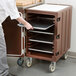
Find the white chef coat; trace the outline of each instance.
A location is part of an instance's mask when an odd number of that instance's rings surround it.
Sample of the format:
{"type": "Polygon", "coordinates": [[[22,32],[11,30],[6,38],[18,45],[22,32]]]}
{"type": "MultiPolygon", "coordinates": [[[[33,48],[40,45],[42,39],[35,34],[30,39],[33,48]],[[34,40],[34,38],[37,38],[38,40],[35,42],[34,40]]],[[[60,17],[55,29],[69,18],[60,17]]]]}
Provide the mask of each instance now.
{"type": "MultiPolygon", "coordinates": [[[[1,0],[0,3],[0,24],[9,16],[12,18],[10,19],[18,19],[16,18],[20,17],[18,10],[16,6],[16,0],[1,0]]],[[[2,25],[0,25],[0,26],[1,26],[2,25]]]]}

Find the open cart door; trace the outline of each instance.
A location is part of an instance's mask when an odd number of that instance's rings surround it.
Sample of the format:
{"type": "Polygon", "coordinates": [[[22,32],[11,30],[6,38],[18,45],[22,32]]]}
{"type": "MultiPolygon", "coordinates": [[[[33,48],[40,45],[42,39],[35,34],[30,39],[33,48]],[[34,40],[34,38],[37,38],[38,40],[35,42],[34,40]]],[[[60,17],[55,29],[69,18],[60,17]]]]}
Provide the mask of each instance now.
{"type": "Polygon", "coordinates": [[[9,16],[3,23],[3,28],[5,36],[6,44],[7,50],[7,54],[11,56],[22,56],[24,53],[24,39],[22,35],[22,34],[24,31],[23,32],[24,29],[16,25],[19,23],[15,20],[12,20],[12,22],[9,16]]]}

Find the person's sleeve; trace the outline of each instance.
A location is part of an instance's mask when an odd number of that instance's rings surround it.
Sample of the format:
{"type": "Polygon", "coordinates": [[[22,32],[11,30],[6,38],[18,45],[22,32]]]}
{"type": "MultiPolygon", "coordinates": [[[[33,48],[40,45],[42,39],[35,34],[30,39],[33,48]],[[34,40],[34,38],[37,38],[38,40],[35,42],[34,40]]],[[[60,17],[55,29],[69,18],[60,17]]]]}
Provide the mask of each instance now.
{"type": "Polygon", "coordinates": [[[12,0],[9,1],[13,3],[9,3],[8,8],[9,8],[9,12],[11,19],[16,19],[20,17],[18,10],[16,6],[16,1],[14,0],[10,1],[12,0]]]}

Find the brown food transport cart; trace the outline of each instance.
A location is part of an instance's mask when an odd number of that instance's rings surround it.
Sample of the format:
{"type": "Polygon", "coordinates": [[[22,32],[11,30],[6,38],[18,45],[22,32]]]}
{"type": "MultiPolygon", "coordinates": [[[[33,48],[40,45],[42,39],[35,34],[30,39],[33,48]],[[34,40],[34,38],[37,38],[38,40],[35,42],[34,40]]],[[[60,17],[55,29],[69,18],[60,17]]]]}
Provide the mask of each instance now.
{"type": "Polygon", "coordinates": [[[67,57],[67,52],[70,47],[70,42],[71,26],[71,21],[72,11],[72,7],[69,5],[65,5],[49,4],[42,4],[34,7],[28,8],[25,10],[26,17],[25,15],[27,21],[35,28],[32,30],[25,30],[25,29],[21,24],[17,26],[18,22],[14,21],[16,20],[10,21],[10,18],[6,19],[4,23],[3,22],[3,27],[5,35],[6,43],[7,47],[7,51],[8,55],[18,57],[20,57],[17,62],[19,64],[17,65],[22,65],[24,61],[23,56],[27,57],[26,62],[26,64],[29,68],[32,64],[32,58],[40,59],[43,60],[50,61],[51,63],[49,67],[49,70],[52,72],[54,72],[56,67],[56,63],[62,56],[65,60],[67,57]]]}

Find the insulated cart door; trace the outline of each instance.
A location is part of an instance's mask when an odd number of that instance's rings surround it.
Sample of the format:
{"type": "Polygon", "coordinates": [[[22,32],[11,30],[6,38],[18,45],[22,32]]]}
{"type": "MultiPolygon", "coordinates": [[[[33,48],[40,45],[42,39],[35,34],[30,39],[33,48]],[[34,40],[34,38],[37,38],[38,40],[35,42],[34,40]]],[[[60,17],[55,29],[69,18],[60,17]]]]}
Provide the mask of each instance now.
{"type": "Polygon", "coordinates": [[[5,21],[4,20],[3,26],[5,37],[7,49],[7,54],[11,56],[23,56],[21,55],[25,52],[23,52],[24,48],[23,45],[23,41],[24,37],[23,39],[22,34],[24,29],[20,27],[17,26],[18,22],[16,20],[12,20],[12,22],[9,16],[5,21]]]}

